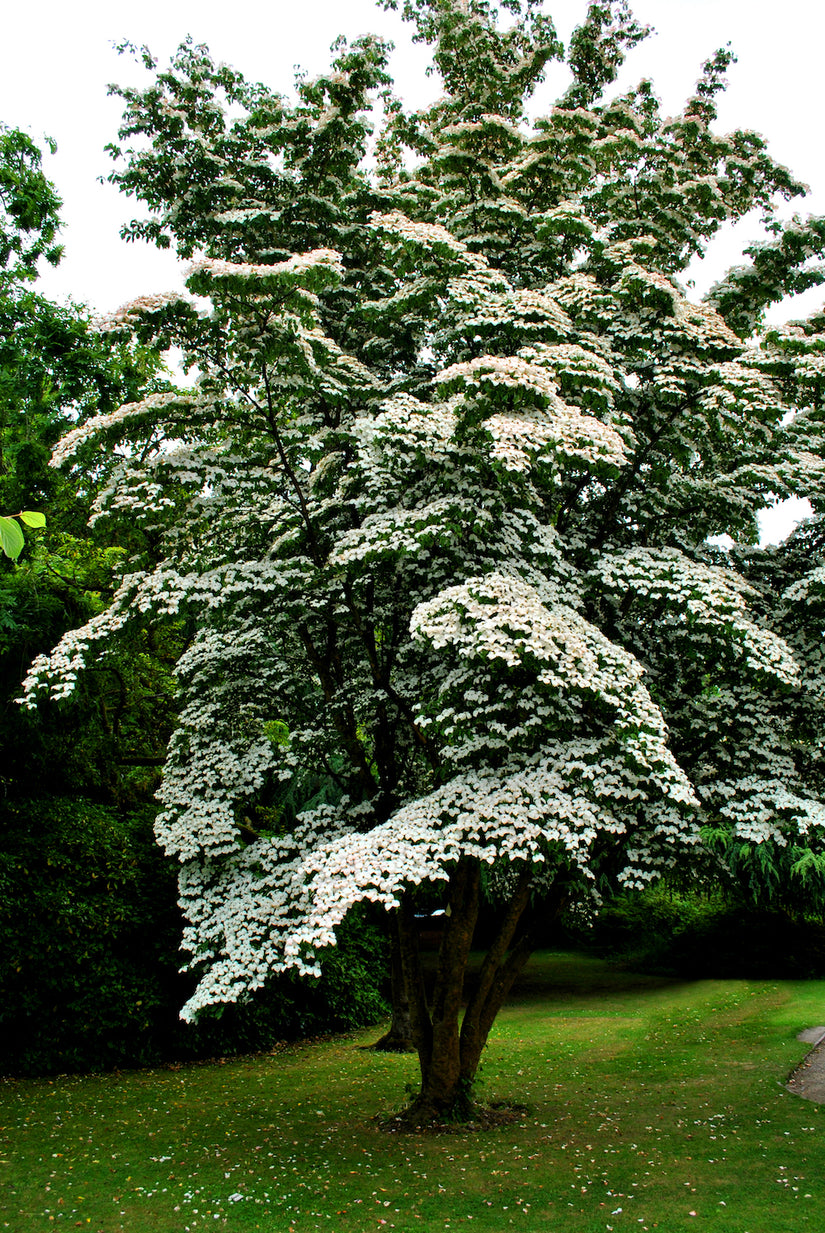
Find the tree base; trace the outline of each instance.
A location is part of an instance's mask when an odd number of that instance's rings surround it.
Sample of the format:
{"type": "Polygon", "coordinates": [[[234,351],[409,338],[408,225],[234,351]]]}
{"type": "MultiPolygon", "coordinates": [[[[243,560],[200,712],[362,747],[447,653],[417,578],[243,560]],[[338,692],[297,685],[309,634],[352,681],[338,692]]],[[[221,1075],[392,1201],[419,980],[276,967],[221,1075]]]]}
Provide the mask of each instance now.
{"type": "Polygon", "coordinates": [[[397,1053],[412,1053],[417,1051],[411,1038],[391,1030],[374,1043],[360,1047],[370,1051],[397,1053]]]}
{"type": "Polygon", "coordinates": [[[462,1106],[446,1111],[417,1099],[410,1106],[396,1113],[378,1116],[374,1119],[381,1130],[389,1133],[404,1134],[461,1134],[479,1131],[487,1131],[523,1122],[529,1112],[528,1107],[522,1104],[499,1102],[488,1104],[477,1102],[462,1102],[462,1106]]]}

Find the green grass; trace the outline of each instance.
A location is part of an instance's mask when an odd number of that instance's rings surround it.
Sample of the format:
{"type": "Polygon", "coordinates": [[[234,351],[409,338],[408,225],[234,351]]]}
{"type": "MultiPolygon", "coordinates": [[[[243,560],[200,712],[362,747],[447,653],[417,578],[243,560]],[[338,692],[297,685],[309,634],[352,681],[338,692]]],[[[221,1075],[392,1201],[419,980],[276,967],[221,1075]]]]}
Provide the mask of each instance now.
{"type": "Polygon", "coordinates": [[[825,1021],[825,982],[673,982],[618,972],[582,956],[546,954],[537,957],[512,1004],[500,1017],[485,1057],[483,1096],[525,1102],[530,1111],[519,1125],[485,1132],[431,1137],[386,1135],[373,1116],[401,1103],[405,1084],[416,1079],[415,1059],[359,1051],[376,1031],[227,1062],[100,1076],[5,1082],[0,1088],[0,1116],[4,1146],[0,1168],[0,1227],[20,1233],[79,1227],[102,1233],[173,1233],[211,1229],[281,1233],[453,1230],[565,1233],[659,1228],[669,1233],[706,1228],[732,1233],[797,1233],[825,1228],[825,1109],[790,1095],[782,1085],[807,1048],[794,1039],[798,1030],[825,1021]]]}

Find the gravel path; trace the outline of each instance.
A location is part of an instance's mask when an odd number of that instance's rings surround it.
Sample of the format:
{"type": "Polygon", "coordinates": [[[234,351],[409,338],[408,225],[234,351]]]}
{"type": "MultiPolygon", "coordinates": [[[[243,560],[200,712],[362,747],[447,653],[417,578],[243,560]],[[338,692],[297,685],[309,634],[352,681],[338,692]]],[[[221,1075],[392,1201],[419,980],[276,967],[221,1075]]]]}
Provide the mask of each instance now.
{"type": "Polygon", "coordinates": [[[810,1043],[813,1047],[791,1076],[786,1086],[789,1091],[805,1099],[825,1104],[825,1025],[800,1032],[797,1039],[810,1043]]]}

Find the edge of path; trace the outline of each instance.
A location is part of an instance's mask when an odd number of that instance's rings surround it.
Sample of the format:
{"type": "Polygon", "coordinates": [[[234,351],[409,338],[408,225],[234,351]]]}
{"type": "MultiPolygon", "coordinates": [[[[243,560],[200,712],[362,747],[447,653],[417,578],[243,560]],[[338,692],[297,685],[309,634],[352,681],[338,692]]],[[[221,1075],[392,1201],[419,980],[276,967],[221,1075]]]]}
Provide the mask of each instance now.
{"type": "Polygon", "coordinates": [[[818,1026],[799,1033],[797,1039],[811,1044],[812,1048],[792,1073],[785,1085],[786,1089],[799,1097],[818,1103],[825,1104],[825,1026],[818,1026]]]}

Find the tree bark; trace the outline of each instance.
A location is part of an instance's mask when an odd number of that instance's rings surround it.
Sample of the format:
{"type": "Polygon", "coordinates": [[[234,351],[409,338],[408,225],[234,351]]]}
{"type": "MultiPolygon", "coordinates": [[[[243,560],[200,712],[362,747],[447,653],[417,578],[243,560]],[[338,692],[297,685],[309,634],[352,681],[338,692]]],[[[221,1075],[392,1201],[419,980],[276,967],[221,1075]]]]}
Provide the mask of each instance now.
{"type": "Polygon", "coordinates": [[[391,989],[391,1022],[389,1030],[370,1047],[375,1051],[396,1052],[414,1052],[415,1048],[410,1003],[403,967],[401,948],[399,912],[394,912],[391,917],[389,930],[391,989]]]}
{"type": "Polygon", "coordinates": [[[518,877],[517,883],[507,907],[498,933],[486,955],[480,972],[478,984],[466,1008],[460,1034],[461,1066],[465,1084],[472,1084],[494,1019],[501,1008],[517,976],[524,966],[532,951],[529,932],[525,931],[510,954],[508,955],[516,931],[530,900],[532,877],[532,866],[526,863],[518,877]]]}
{"type": "Polygon", "coordinates": [[[416,922],[412,895],[408,893],[403,896],[398,913],[398,930],[403,976],[409,1009],[414,1045],[421,1063],[429,1057],[432,1051],[432,1026],[418,944],[418,927],[416,922]]]}
{"type": "MultiPolygon", "coordinates": [[[[531,906],[533,870],[527,863],[519,873],[496,936],[482,964],[478,982],[461,1017],[465,974],[480,903],[480,861],[464,857],[457,865],[449,882],[449,905],[438,960],[431,1008],[427,1003],[417,943],[416,925],[409,895],[399,912],[400,951],[415,1045],[419,1055],[421,1087],[405,1118],[412,1124],[467,1119],[473,1112],[473,1086],[490,1030],[515,981],[534,949],[531,906]]],[[[558,916],[567,898],[561,883],[546,905],[552,916],[558,916]]]]}
{"type": "Polygon", "coordinates": [[[463,858],[458,863],[449,883],[449,900],[444,931],[439,951],[430,1017],[431,1027],[431,1046],[425,1054],[419,1051],[421,1070],[421,1088],[415,1104],[418,1113],[431,1113],[437,1117],[456,1117],[467,1113],[471,1105],[471,1093],[462,1082],[459,1027],[465,972],[479,910],[480,863],[477,859],[463,858]]]}

